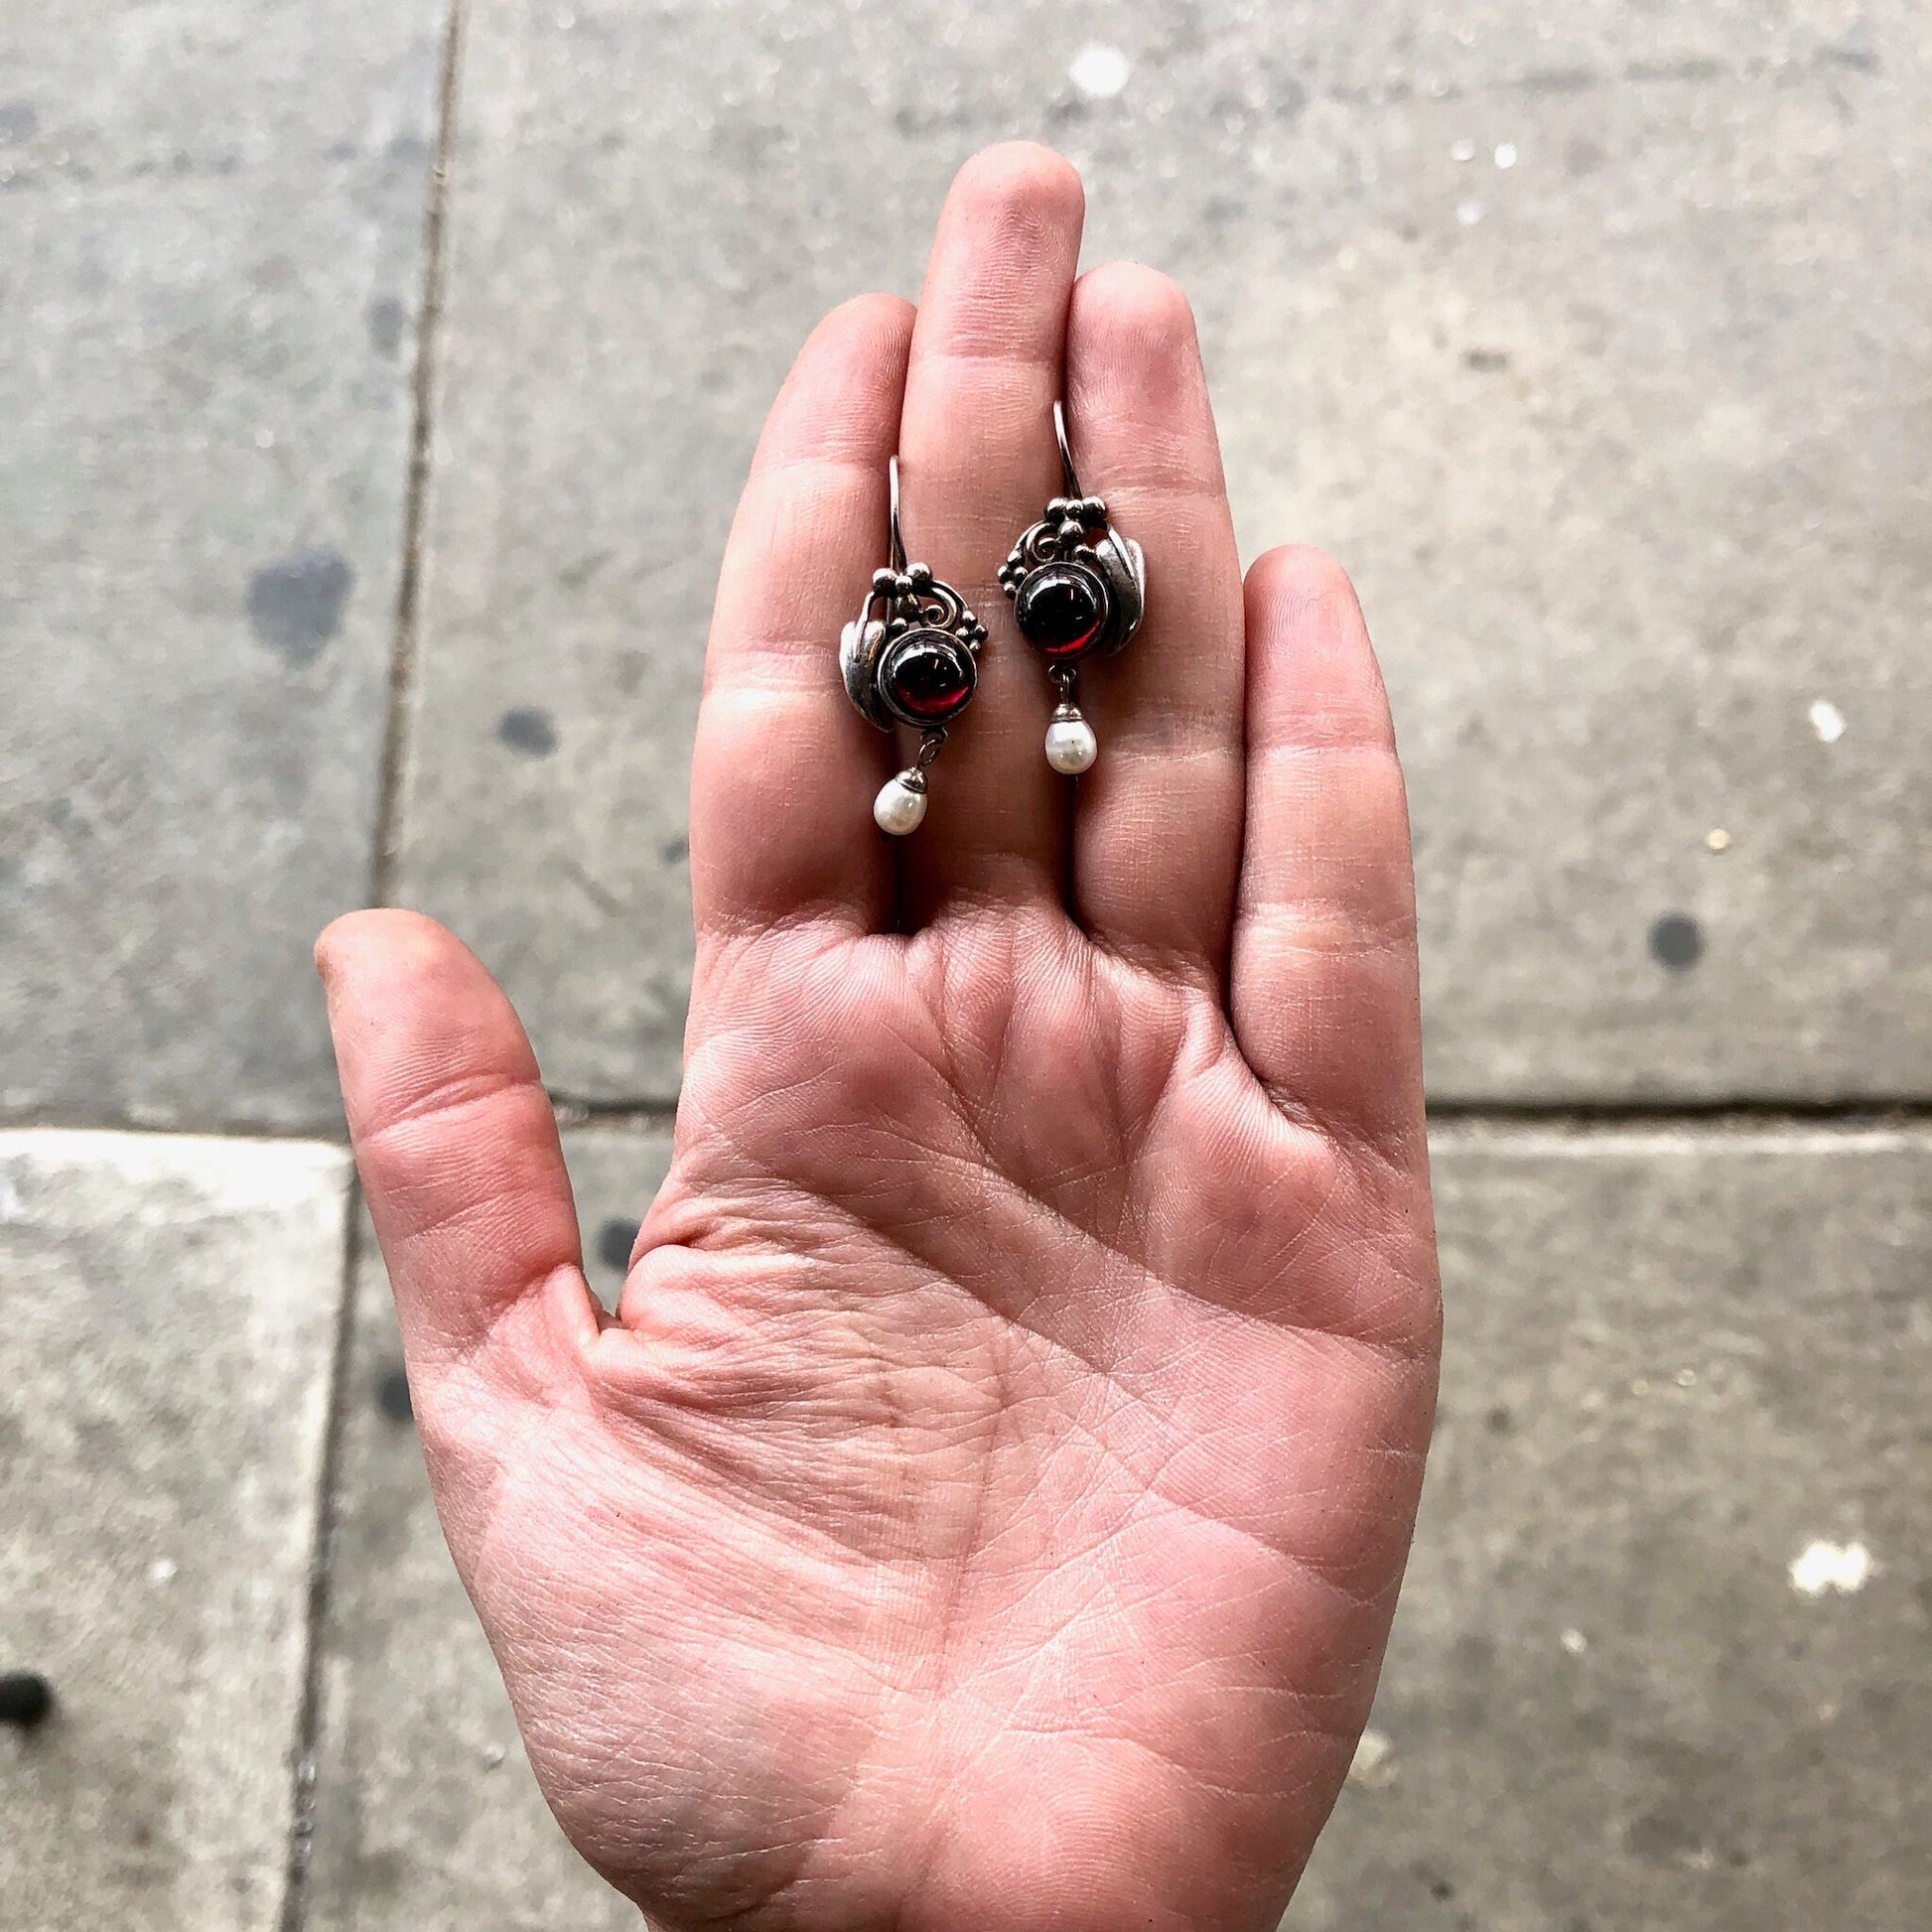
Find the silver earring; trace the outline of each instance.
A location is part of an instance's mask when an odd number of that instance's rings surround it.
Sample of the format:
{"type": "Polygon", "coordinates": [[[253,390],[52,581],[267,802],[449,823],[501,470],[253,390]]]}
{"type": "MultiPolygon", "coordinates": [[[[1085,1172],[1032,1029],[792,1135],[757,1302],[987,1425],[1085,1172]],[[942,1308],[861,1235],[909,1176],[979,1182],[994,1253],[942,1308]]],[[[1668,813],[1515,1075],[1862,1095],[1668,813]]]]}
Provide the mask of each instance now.
{"type": "Polygon", "coordinates": [[[927,808],[927,771],[947,739],[947,725],[968,706],[976,690],[979,652],[989,634],[955,588],[936,578],[927,565],[907,562],[900,529],[898,465],[896,457],[889,462],[890,565],[875,572],[858,619],[844,626],[839,661],[847,693],[863,717],[883,731],[902,723],[921,734],[913,763],[889,780],[876,796],[873,815],[882,832],[905,836],[921,824],[927,808]]]}
{"type": "Polygon", "coordinates": [[[1104,500],[1081,492],[1069,445],[1063,404],[1053,403],[1053,425],[1062,466],[1063,493],[1047,501],[1043,517],[1025,532],[998,573],[1022,633],[1042,658],[1058,699],[1045,736],[1045,757],[1054,770],[1073,776],[1090,768],[1098,755],[1097,737],[1076,704],[1079,661],[1092,654],[1114,655],[1135,635],[1145,612],[1146,576],[1142,546],[1112,528],[1104,500]]]}

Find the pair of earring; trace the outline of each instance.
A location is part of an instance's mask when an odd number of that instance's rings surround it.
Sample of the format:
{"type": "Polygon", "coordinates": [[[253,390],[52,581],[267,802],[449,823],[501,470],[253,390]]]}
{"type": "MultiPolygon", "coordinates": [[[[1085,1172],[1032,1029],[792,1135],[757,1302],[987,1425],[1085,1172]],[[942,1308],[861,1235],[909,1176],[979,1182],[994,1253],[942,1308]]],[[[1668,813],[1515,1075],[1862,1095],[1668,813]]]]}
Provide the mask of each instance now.
{"type": "MultiPolygon", "coordinates": [[[[926,815],[927,771],[977,688],[979,655],[990,634],[956,590],[921,563],[908,563],[900,533],[897,458],[890,463],[890,564],[875,573],[858,618],[843,628],[839,655],[846,691],[862,716],[884,731],[902,723],[921,734],[913,763],[889,780],[875,799],[874,818],[883,831],[898,837],[914,831],[926,815]]],[[[1045,759],[1054,770],[1072,776],[1091,768],[1098,755],[1097,738],[1076,703],[1079,664],[1092,654],[1113,655],[1137,632],[1145,610],[1146,578],[1142,547],[1113,529],[1104,500],[1082,493],[1071,454],[1062,404],[1054,403],[1053,424],[1061,462],[1063,489],[1020,538],[998,573],[1023,637],[1040,654],[1057,701],[1044,736],[1045,759]]]]}

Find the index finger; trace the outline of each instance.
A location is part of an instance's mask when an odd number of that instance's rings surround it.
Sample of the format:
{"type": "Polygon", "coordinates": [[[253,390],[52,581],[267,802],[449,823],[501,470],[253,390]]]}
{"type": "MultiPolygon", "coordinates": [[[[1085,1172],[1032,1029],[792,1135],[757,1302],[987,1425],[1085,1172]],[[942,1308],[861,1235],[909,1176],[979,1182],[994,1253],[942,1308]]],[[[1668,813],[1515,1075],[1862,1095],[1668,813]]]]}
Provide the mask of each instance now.
{"type": "Polygon", "coordinates": [[[690,837],[694,910],[699,940],[810,912],[869,931],[891,915],[896,860],[873,826],[872,798],[895,764],[893,741],[860,718],[846,697],[838,668],[838,638],[887,549],[887,465],[896,447],[912,322],[910,304],[882,295],[859,298],[832,312],[805,344],[767,419],[727,547],[710,639],[693,762],[690,837]]]}

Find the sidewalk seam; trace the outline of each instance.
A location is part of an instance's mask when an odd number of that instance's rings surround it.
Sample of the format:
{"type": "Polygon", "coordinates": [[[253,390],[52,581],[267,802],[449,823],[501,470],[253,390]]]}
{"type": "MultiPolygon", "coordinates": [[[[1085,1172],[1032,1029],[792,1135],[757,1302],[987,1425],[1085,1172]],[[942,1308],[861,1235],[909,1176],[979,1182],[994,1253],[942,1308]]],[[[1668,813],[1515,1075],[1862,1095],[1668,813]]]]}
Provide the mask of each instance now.
{"type": "MultiPolygon", "coordinates": [[[[1681,1132],[1711,1137],[1781,1130],[1820,1132],[1932,1131],[1932,1102],[1878,1098],[1840,1102],[1726,1100],[1675,1103],[1573,1100],[1565,1102],[1432,1102],[1426,1113],[1431,1130],[1463,1133],[1544,1130],[1601,1135],[1681,1132]]],[[[341,1118],[285,1123],[204,1116],[165,1121],[141,1120],[88,1109],[29,1109],[13,1114],[0,1108],[0,1132],[105,1132],[141,1136],[223,1139],[245,1142],[347,1144],[341,1118]]],[[[670,1132],[676,1124],[676,1100],[591,1099],[552,1089],[549,1094],[560,1130],[670,1132]]]]}
{"type": "MultiPolygon", "coordinates": [[[[387,903],[392,894],[396,838],[414,681],[428,493],[432,473],[438,340],[445,292],[449,197],[469,0],[449,0],[440,46],[434,141],[423,217],[422,295],[418,322],[400,559],[375,821],[369,868],[369,903],[387,903]]],[[[341,1289],[332,1351],[303,1631],[303,1679],[292,1750],[290,1832],[279,1922],[281,1932],[305,1932],[309,1918],[313,1850],[324,1739],[326,1659],[358,1277],[362,1259],[362,1204],[359,1183],[352,1174],[345,1190],[341,1289]]]]}
{"type": "Polygon", "coordinates": [[[429,493],[434,465],[434,426],[440,331],[446,288],[450,187],[469,0],[450,0],[443,45],[437,111],[438,119],[423,225],[423,283],[412,389],[412,422],[404,499],[402,541],[375,827],[369,874],[369,903],[379,905],[391,902],[416,667],[429,493]]]}

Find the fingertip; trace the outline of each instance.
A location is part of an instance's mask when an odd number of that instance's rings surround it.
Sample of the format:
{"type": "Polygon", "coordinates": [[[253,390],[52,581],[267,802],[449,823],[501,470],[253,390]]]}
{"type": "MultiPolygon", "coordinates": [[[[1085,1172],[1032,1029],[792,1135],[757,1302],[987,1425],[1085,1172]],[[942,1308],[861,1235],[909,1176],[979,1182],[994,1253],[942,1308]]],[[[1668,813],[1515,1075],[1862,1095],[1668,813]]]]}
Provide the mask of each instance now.
{"type": "Polygon", "coordinates": [[[1246,576],[1251,591],[1270,596],[1286,596],[1328,601],[1353,608],[1359,623],[1359,603],[1352,582],[1340,564],[1329,554],[1311,545],[1290,543],[1274,547],[1255,559],[1246,576]]]}
{"type": "Polygon", "coordinates": [[[1084,190],[1076,170],[1053,150],[1029,142],[1009,142],[984,150],[964,163],[952,183],[938,221],[920,305],[919,345],[961,361],[1050,364],[1057,390],[1069,293],[1076,268],[1084,215],[1084,190]]]}
{"type": "MultiPolygon", "coordinates": [[[[1173,278],[1141,263],[1117,260],[1086,271],[1074,285],[1067,335],[1067,390],[1076,460],[1107,495],[1158,497],[1172,511],[1197,516],[1206,502],[1215,525],[1226,523],[1225,488],[1217,432],[1191,303],[1173,278]],[[1084,450],[1101,459],[1090,465],[1081,458],[1084,450]]],[[[1234,557],[1230,524],[1224,545],[1230,567],[1234,557]]]]}
{"type": "Polygon", "coordinates": [[[876,292],[851,298],[830,311],[806,338],[773,404],[759,442],[755,472],[766,472],[802,461],[878,465],[879,421],[897,417],[910,346],[915,309],[901,297],[876,292]]]}
{"type": "Polygon", "coordinates": [[[351,975],[424,961],[451,950],[468,955],[468,950],[447,928],[423,914],[401,908],[378,907],[353,910],[331,921],[318,936],[314,948],[314,963],[325,984],[339,983],[351,975]]]}
{"type": "Polygon", "coordinates": [[[1394,745],[1387,693],[1357,594],[1348,574],[1330,555],[1309,545],[1289,544],[1266,552],[1249,567],[1245,593],[1250,655],[1251,736],[1263,744],[1291,737],[1302,742],[1349,742],[1394,745]]]}
{"type": "Polygon", "coordinates": [[[424,914],[401,908],[369,908],[343,915],[327,926],[316,942],[315,957],[341,1061],[354,1043],[350,1032],[380,1031],[406,1020],[412,1026],[424,1024],[431,1015],[470,1014],[507,1004],[486,968],[454,933],[424,914]]]}
{"type": "Polygon", "coordinates": [[[536,1057],[509,1001],[483,964],[455,934],[425,915],[394,907],[345,914],[324,931],[316,944],[345,1105],[353,1137],[376,1136],[420,1107],[423,1094],[448,1081],[538,1086],[536,1057]]]}
{"type": "Polygon", "coordinates": [[[848,298],[828,312],[808,336],[797,359],[801,365],[831,356],[857,362],[885,362],[896,354],[901,363],[909,346],[915,308],[906,298],[884,292],[870,292],[848,298]]]}
{"type": "Polygon", "coordinates": [[[1104,332],[1110,346],[1131,353],[1152,351],[1166,357],[1198,351],[1197,328],[1192,305],[1181,287],[1169,275],[1135,260],[1116,260],[1094,266],[1079,277],[1074,288],[1074,312],[1077,325],[1104,332]]]}
{"type": "Polygon", "coordinates": [[[827,312],[814,334],[836,330],[863,332],[894,333],[909,326],[915,313],[914,305],[906,298],[887,291],[873,290],[847,297],[827,312]]]}
{"type": "Polygon", "coordinates": [[[991,145],[975,153],[956,171],[948,202],[964,211],[1027,210],[1063,220],[1084,218],[1084,186],[1078,170],[1053,148],[1029,140],[1010,140],[991,145]]]}

